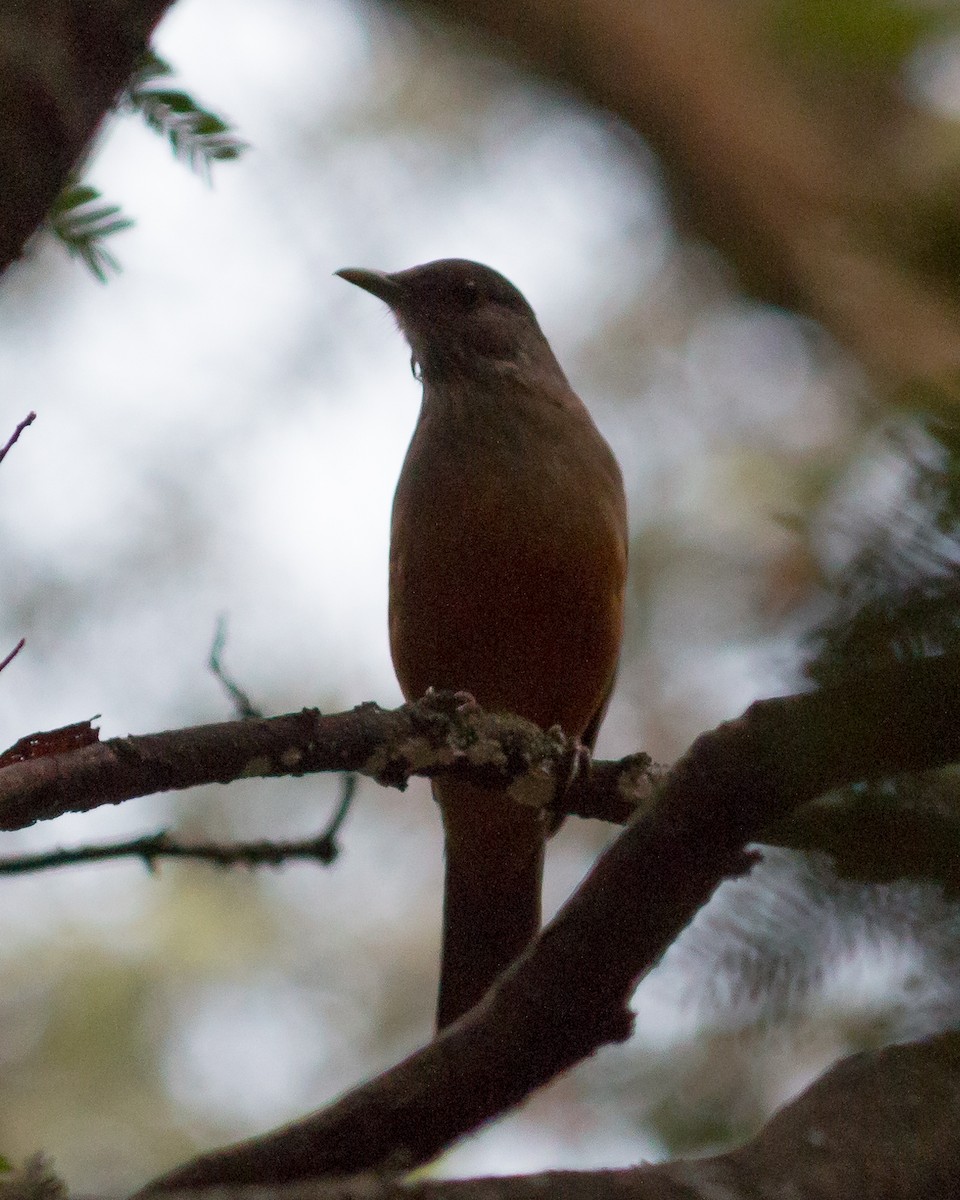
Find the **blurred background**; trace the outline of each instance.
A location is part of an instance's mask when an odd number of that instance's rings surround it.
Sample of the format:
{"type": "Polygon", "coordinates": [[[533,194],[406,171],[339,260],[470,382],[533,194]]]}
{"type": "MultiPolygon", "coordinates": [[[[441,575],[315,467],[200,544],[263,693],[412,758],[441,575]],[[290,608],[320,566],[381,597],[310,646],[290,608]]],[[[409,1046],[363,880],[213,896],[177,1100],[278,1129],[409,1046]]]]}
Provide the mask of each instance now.
{"type": "MultiPolygon", "coordinates": [[[[399,702],[385,638],[389,502],[419,403],[405,345],[382,306],[332,275],[342,265],[398,269],[441,256],[488,261],[519,286],[623,465],[630,500],[632,569],[628,635],[617,693],[597,749],[606,758],[641,748],[668,764],[700,733],[756,699],[805,686],[813,631],[853,594],[837,573],[862,553],[864,512],[875,535],[901,518],[916,465],[944,447],[903,433],[888,362],[796,306],[701,236],[669,163],[615,116],[512,64],[490,43],[404,6],[349,0],[178,0],[154,42],[186,89],[229,119],[249,148],[239,161],[216,164],[211,188],[133,115],[117,115],[106,127],[84,176],[137,222],[110,242],[124,269],[102,286],[49,236],[6,276],[0,296],[0,442],[32,407],[39,415],[0,468],[0,515],[6,567],[0,582],[0,653],[25,636],[27,646],[0,679],[0,742],[97,714],[104,737],[231,718],[231,704],[205,665],[219,615],[228,617],[227,667],[265,712],[399,702]]],[[[121,1191],[198,1151],[292,1119],[395,1061],[430,1037],[438,949],[441,860],[439,824],[424,787],[392,793],[362,781],[334,866],[224,872],[198,865],[115,863],[0,880],[0,1153],[14,1161],[42,1146],[73,1189],[121,1191]]],[[[437,1169],[457,1174],[632,1163],[722,1146],[748,1133],[839,1054],[955,1020],[955,912],[929,878],[889,884],[838,877],[824,857],[773,849],[749,880],[727,884],[638,992],[636,1038],[596,1057],[445,1158],[437,1169]]],[[[960,165],[960,15],[954,5],[884,0],[757,0],[740,14],[767,65],[931,200],[903,260],[954,287],[960,221],[953,185],[960,165]]],[[[2,837],[3,855],[171,829],[193,838],[303,837],[324,827],[340,797],[337,779],[248,782],[141,800],[2,837]]],[[[569,820],[550,850],[547,909],[563,901],[611,832],[569,820]]]]}

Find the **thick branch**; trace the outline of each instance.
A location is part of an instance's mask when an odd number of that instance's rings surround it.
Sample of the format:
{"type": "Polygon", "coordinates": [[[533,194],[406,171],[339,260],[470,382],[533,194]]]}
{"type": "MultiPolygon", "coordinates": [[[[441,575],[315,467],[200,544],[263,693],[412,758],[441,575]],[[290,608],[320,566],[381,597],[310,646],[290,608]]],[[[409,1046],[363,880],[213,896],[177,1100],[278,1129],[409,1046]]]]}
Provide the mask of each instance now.
{"type": "MultiPolygon", "coordinates": [[[[558,779],[567,780],[572,749],[558,730],[545,732],[518,717],[489,715],[463,695],[436,693],[390,712],[368,702],[349,712],[324,716],[313,709],[278,717],[243,720],[97,742],[64,752],[29,758],[0,769],[0,830],[14,830],[70,812],[79,812],[157,792],[256,777],[298,776],[311,773],[353,771],[402,790],[412,775],[430,776],[456,770],[478,782],[511,788],[520,803],[546,804],[552,801],[558,779]]],[[[567,812],[587,811],[622,823],[636,807],[639,795],[650,794],[647,755],[635,755],[616,763],[599,763],[573,779],[565,793],[567,812]]]]}
{"type": "MultiPolygon", "coordinates": [[[[35,822],[157,792],[245,778],[300,775],[324,771],[357,771],[386,786],[404,787],[411,776],[458,772],[480,783],[511,787],[519,803],[553,804],[558,778],[567,786],[558,803],[564,812],[622,822],[649,799],[656,774],[642,753],[614,763],[597,762],[568,782],[571,748],[557,730],[544,732],[520,718],[488,714],[464,697],[440,692],[390,712],[368,703],[346,713],[323,716],[314,710],[272,718],[254,719],[110,740],[18,762],[0,769],[0,830],[20,829],[35,822]]],[[[809,800],[844,783],[940,766],[960,759],[960,658],[944,656],[875,670],[827,690],[758,702],[747,715],[779,746],[792,777],[809,800]]]]}
{"type": "MultiPolygon", "coordinates": [[[[386,786],[404,787],[411,776],[458,772],[480,783],[513,787],[519,803],[552,804],[558,779],[568,780],[571,748],[557,731],[544,732],[520,718],[488,714],[461,696],[440,692],[390,712],[368,702],[349,712],[324,716],[313,709],[278,717],[246,720],[108,740],[0,768],[0,830],[13,830],[69,812],[78,812],[152,793],[238,779],[354,770],[386,786]]],[[[758,702],[748,713],[781,747],[791,771],[811,799],[850,780],[877,778],[940,766],[960,759],[960,658],[946,656],[874,670],[831,689],[758,702]]],[[[573,777],[559,803],[564,812],[622,823],[649,798],[657,773],[641,753],[617,762],[596,762],[573,777]]]]}
{"type": "MultiPolygon", "coordinates": [[[[912,1200],[951,1195],[960,1172],[960,1134],[956,1119],[960,1098],[960,1036],[947,1034],[918,1043],[858,1054],[840,1062],[775,1116],[752,1142],[723,1155],[623,1170],[552,1172],[528,1176],[408,1183],[381,1177],[327,1181],[258,1190],[257,1200],[675,1200],[722,1195],[730,1200],[791,1195],[816,1200],[846,1200],[851,1196],[912,1200]]],[[[222,1189],[221,1200],[239,1200],[252,1194],[239,1186],[222,1189]]],[[[186,1188],[170,1197],[188,1194],[186,1188]]]]}
{"type": "Polygon", "coordinates": [[[0,272],[20,256],[30,235],[38,228],[74,166],[82,158],[99,125],[127,81],[155,27],[173,0],[100,0],[96,3],[78,3],[74,0],[13,0],[0,6],[0,180],[0,272]]]}
{"type": "Polygon", "coordinates": [[[852,686],[754,704],[743,717],[702,736],[670,773],[653,807],[631,823],[532,947],[498,982],[479,1005],[420,1052],[319,1112],[265,1136],[198,1158],[157,1181],[147,1191],[239,1183],[273,1184],[321,1176],[396,1170],[420,1164],[607,1043],[627,1038],[632,1020],[627,1004],[640,977],[651,968],[724,877],[747,869],[746,843],[761,840],[765,827],[824,790],[872,775],[940,764],[960,757],[960,662],[953,656],[873,672],[852,686]]]}
{"type": "Polygon", "coordinates": [[[746,284],[768,299],[794,307],[820,320],[876,374],[896,382],[953,371],[960,367],[960,316],[953,302],[904,268],[888,230],[905,229],[909,200],[893,176],[886,158],[838,132],[835,112],[802,99],[764,42],[763,31],[751,27],[751,9],[716,0],[538,0],[404,0],[405,6],[434,13],[507,44],[543,75],[563,82],[636,129],[659,154],[688,218],[732,259],[746,284]],[[880,235],[879,210],[894,214],[880,235]]]}

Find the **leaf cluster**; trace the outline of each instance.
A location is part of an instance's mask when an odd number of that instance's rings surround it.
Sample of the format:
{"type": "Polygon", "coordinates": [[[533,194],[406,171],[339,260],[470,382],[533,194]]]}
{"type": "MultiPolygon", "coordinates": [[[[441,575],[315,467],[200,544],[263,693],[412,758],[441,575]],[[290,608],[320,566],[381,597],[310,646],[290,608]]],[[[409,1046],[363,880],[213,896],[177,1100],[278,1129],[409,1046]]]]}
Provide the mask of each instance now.
{"type": "Polygon", "coordinates": [[[829,614],[812,633],[806,674],[821,686],[836,683],[861,670],[933,654],[960,651],[960,421],[944,392],[925,391],[921,408],[916,408],[888,435],[901,477],[893,504],[865,507],[849,520],[846,534],[854,549],[830,578],[831,603],[829,614]]]}
{"type": "MultiPolygon", "coordinates": [[[[960,423],[954,386],[916,387],[902,397],[908,410],[888,436],[900,480],[893,503],[872,506],[868,500],[853,516],[844,532],[853,549],[829,580],[829,611],[809,636],[806,675],[821,687],[841,683],[871,668],[960,651],[960,423]]],[[[960,895],[960,773],[949,768],[920,775],[857,784],[822,800],[794,819],[781,841],[798,849],[829,851],[841,876],[879,883],[902,877],[939,882],[952,894],[960,895]]]]}
{"type": "Polygon", "coordinates": [[[150,49],[142,58],[130,82],[123,102],[131,111],[138,112],[152,131],[168,139],[174,155],[208,180],[213,162],[238,159],[246,147],[224,119],[202,105],[186,91],[169,86],[166,82],[173,74],[173,67],[150,49]]]}
{"type": "MultiPolygon", "coordinates": [[[[202,105],[188,92],[168,85],[174,69],[152,50],[147,50],[141,58],[120,101],[119,108],[140,115],[151,130],[168,140],[175,157],[186,164],[209,183],[213,163],[238,159],[246,147],[225,120],[202,105]]],[[[105,243],[117,233],[133,226],[133,220],[123,214],[119,205],[107,202],[95,187],[73,178],[54,202],[47,219],[48,228],[72,256],[79,258],[100,282],[106,282],[110,274],[119,270],[118,260],[105,243]]]]}
{"type": "Polygon", "coordinates": [[[132,226],[132,219],[123,215],[119,205],[107,203],[99,191],[88,184],[71,182],[57,197],[47,217],[49,228],[71,255],[80,259],[100,282],[105,283],[110,273],[119,270],[119,262],[105,243],[112,235],[132,226]]]}

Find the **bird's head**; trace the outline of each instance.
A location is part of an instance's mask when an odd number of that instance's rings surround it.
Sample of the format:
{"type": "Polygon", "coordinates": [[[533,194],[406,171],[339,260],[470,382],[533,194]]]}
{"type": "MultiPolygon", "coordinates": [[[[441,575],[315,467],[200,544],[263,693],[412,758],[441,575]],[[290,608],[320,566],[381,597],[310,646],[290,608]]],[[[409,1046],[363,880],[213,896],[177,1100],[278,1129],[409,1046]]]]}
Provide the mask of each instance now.
{"type": "Polygon", "coordinates": [[[426,382],[449,376],[466,376],[540,365],[545,354],[551,365],[556,363],[531,308],[519,290],[502,275],[481,263],[460,259],[442,259],[392,274],[353,267],[340,270],[335,274],[380,298],[390,307],[410,345],[413,364],[426,382]]]}

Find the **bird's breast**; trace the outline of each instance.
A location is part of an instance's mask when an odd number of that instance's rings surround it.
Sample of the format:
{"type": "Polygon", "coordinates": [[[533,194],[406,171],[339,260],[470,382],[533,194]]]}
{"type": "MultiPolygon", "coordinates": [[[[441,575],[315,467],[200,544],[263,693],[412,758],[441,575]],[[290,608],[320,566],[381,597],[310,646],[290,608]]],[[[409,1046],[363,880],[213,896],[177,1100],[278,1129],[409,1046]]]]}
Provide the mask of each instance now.
{"type": "Polygon", "coordinates": [[[614,673],[621,640],[626,541],[622,484],[612,454],[584,412],[580,414],[548,413],[544,418],[485,426],[475,437],[421,417],[400,478],[394,502],[390,564],[390,639],[395,668],[405,696],[413,699],[432,687],[469,691],[488,709],[517,712],[542,725],[560,724],[570,735],[579,735],[600,706],[614,673]]]}

